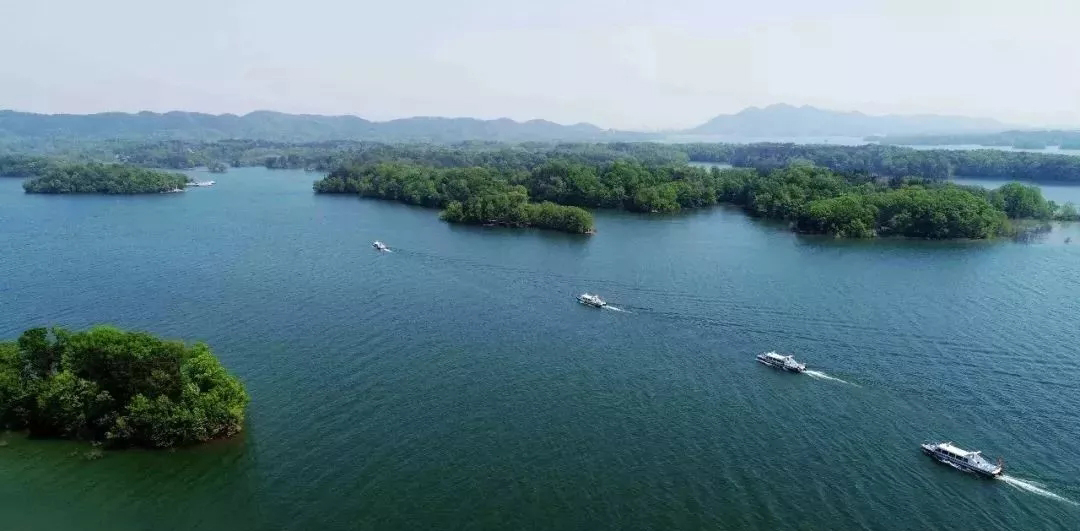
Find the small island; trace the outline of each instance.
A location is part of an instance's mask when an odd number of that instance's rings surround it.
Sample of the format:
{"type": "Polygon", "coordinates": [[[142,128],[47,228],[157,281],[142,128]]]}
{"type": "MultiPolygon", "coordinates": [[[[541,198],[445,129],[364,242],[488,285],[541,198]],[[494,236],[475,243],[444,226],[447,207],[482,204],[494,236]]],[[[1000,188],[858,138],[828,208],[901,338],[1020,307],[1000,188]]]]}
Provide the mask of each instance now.
{"type": "Polygon", "coordinates": [[[207,168],[210,173],[225,173],[228,171],[228,167],[225,163],[218,161],[212,161],[207,164],[207,168]]]}
{"type": "Polygon", "coordinates": [[[22,184],[26,193],[55,194],[122,194],[126,195],[182,192],[189,178],[181,174],[148,169],[126,164],[80,163],[46,165],[41,172],[22,184]]]}
{"type": "Polygon", "coordinates": [[[248,396],[240,381],[226,371],[205,344],[186,345],[177,341],[165,341],[142,332],[128,332],[110,327],[96,327],[84,332],[73,332],[60,328],[36,328],[25,331],[16,342],[0,342],[0,427],[29,431],[32,436],[65,438],[90,441],[115,447],[132,446],[163,448],[187,445],[233,436],[241,431],[248,396]]]}
{"type": "Polygon", "coordinates": [[[477,167],[469,168],[432,168],[400,163],[386,163],[373,165],[345,166],[332,172],[326,177],[314,183],[315,193],[334,193],[357,194],[363,197],[384,199],[433,208],[444,208],[440,217],[447,222],[490,226],[529,227],[554,230],[577,234],[589,234],[593,232],[593,217],[589,212],[577,206],[559,204],[549,201],[533,203],[526,187],[513,183],[513,176],[494,168],[477,167]]]}

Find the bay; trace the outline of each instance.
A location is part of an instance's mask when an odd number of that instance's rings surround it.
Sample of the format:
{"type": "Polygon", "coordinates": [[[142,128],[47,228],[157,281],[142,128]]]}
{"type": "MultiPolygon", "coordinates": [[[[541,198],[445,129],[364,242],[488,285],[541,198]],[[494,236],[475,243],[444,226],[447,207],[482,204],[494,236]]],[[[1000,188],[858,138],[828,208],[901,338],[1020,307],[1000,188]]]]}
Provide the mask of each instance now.
{"type": "Polygon", "coordinates": [[[0,451],[0,521],[18,530],[251,529],[1080,529],[1080,418],[1080,356],[1074,347],[1080,304],[1080,247],[1063,240],[1080,232],[1070,223],[1034,243],[885,241],[855,242],[799,236],[726,207],[662,218],[601,211],[594,236],[445,225],[432,210],[311,193],[312,173],[247,168],[216,176],[217,186],[152,197],[25,196],[16,179],[0,179],[0,337],[11,338],[30,326],[110,323],[176,338],[206,341],[253,395],[245,433],[237,439],[171,452],[121,451],[92,462],[78,457],[85,445],[7,435],[0,451]],[[980,481],[934,463],[917,451],[924,439],[944,439],[1003,458],[1013,482],[980,481]],[[752,360],[766,349],[793,353],[819,375],[775,373],[752,360]],[[598,292],[622,311],[593,310],[573,300],[582,291],[598,292]],[[369,246],[377,238],[394,250],[377,254],[369,246]]]}

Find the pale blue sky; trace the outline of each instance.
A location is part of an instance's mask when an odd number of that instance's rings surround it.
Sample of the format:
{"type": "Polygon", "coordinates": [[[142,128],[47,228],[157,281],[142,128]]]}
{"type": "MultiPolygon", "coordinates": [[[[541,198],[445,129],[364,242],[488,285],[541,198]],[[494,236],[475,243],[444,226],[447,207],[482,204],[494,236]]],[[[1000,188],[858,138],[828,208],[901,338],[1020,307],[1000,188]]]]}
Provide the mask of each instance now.
{"type": "Polygon", "coordinates": [[[151,0],[0,0],[0,50],[0,108],[45,112],[180,110],[242,113],[257,109],[326,114],[353,114],[380,120],[416,115],[543,118],[565,123],[588,121],[610,128],[662,128],[695,125],[718,113],[781,102],[874,113],[945,113],[987,116],[1018,123],[1080,125],[1080,0],[670,0],[662,1],[612,0],[387,0],[382,2],[337,0],[190,0],[168,3],[151,0]]]}

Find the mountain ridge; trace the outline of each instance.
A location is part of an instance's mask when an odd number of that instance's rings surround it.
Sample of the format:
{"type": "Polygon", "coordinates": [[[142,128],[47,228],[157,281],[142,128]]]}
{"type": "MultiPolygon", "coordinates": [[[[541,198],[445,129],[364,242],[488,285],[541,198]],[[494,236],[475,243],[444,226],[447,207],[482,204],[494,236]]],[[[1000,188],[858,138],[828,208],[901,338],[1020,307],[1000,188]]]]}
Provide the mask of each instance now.
{"type": "Polygon", "coordinates": [[[721,114],[698,126],[685,130],[684,134],[704,135],[779,136],[799,137],[806,136],[840,136],[863,137],[873,135],[963,133],[1001,131],[1012,127],[994,119],[951,115],[919,114],[903,115],[899,114],[871,115],[856,111],[838,111],[823,109],[807,105],[797,107],[789,104],[779,103],[763,107],[748,107],[734,114],[721,114]]]}
{"type": "Polygon", "coordinates": [[[907,115],[870,115],[857,111],[832,111],[805,105],[774,104],[764,107],[748,107],[734,114],[719,115],[696,127],[680,131],[646,132],[606,129],[584,121],[567,125],[539,118],[521,121],[508,118],[482,119],[463,117],[420,116],[374,121],[353,115],[291,114],[268,110],[257,110],[241,115],[181,111],[106,112],[90,114],[44,114],[0,109],[0,140],[166,140],[211,141],[234,139],[292,142],[313,142],[343,140],[397,142],[425,142],[496,141],[505,142],[560,141],[597,142],[662,140],[669,135],[753,137],[800,137],[988,133],[1007,130],[1011,127],[994,119],[929,114],[907,115]]]}
{"type": "Polygon", "coordinates": [[[245,139],[296,142],[344,140],[413,141],[447,142],[471,140],[509,141],[514,142],[562,139],[579,141],[628,140],[644,135],[639,133],[610,130],[586,123],[566,125],[540,119],[519,122],[508,118],[488,120],[463,117],[420,116],[377,122],[351,115],[336,115],[292,114],[266,110],[258,110],[242,115],[173,111],[163,112],[141,111],[136,113],[108,112],[89,114],[42,114],[0,109],[0,136],[37,139],[43,138],[196,140],[211,141],[229,139],[245,139]]]}

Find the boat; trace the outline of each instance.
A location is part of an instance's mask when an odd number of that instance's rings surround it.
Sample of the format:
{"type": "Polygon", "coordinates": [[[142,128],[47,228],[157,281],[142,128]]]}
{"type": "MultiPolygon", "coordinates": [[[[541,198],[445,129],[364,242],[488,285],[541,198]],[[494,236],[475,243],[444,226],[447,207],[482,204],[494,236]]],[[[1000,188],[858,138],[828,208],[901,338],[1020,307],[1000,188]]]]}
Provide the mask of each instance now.
{"type": "Polygon", "coordinates": [[[380,241],[376,240],[377,241],[374,241],[372,245],[376,250],[381,251],[389,251],[389,248],[385,244],[380,241]]]}
{"type": "Polygon", "coordinates": [[[805,364],[799,363],[793,359],[790,355],[786,356],[773,352],[768,352],[757,355],[756,360],[768,366],[787,371],[799,373],[803,372],[806,368],[805,364]]]}
{"type": "Polygon", "coordinates": [[[950,442],[943,442],[939,443],[922,443],[921,448],[924,453],[940,462],[962,471],[976,474],[982,477],[995,478],[1003,472],[1003,462],[999,458],[997,463],[993,463],[983,457],[979,451],[968,451],[958,448],[950,442]]]}
{"type": "Polygon", "coordinates": [[[213,186],[217,181],[209,180],[211,181],[191,181],[185,184],[191,187],[204,187],[213,186]]]}
{"type": "Polygon", "coordinates": [[[590,306],[598,308],[602,308],[608,305],[602,298],[595,294],[583,293],[577,298],[580,303],[590,306]]]}

